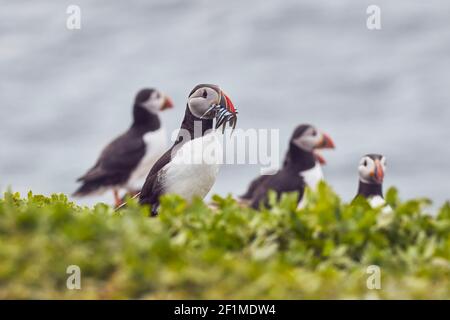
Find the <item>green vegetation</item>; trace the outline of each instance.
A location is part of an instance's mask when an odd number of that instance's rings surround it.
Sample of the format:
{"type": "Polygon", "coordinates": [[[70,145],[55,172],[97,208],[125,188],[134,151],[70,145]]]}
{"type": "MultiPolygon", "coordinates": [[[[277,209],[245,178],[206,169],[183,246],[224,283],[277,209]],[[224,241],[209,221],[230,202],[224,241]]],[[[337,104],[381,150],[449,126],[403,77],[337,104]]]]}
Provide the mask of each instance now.
{"type": "Polygon", "coordinates": [[[163,198],[160,217],[148,218],[148,210],[131,201],[125,209],[116,212],[107,205],[99,204],[92,208],[78,206],[68,201],[65,195],[42,196],[30,194],[23,200],[18,193],[6,193],[0,201],[0,298],[138,298],[151,299],[156,298],[231,299],[247,298],[302,299],[393,298],[450,299],[450,204],[446,202],[435,216],[427,215],[425,210],[430,202],[424,199],[399,202],[395,188],[388,191],[387,200],[394,210],[393,214],[382,214],[379,210],[371,209],[363,199],[357,200],[352,205],[344,204],[330,188],[323,184],[317,193],[307,193],[308,203],[306,209],[296,210],[296,194],[287,194],[270,210],[256,211],[241,207],[231,198],[213,197],[218,209],[211,209],[199,200],[189,205],[175,195],[163,198]],[[68,276],[66,270],[69,265],[78,265],[81,269],[81,290],[67,290],[66,283],[68,276]],[[378,265],[381,269],[381,290],[368,290],[366,281],[370,275],[366,272],[369,265],[378,265]]]}

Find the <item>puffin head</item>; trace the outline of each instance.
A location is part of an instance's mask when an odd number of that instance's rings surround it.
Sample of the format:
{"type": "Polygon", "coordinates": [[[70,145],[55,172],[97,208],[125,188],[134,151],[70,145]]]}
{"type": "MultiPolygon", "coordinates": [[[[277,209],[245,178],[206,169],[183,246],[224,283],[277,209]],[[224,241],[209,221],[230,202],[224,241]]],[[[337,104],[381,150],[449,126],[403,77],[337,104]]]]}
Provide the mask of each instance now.
{"type": "Polygon", "coordinates": [[[174,107],[171,99],[160,91],[156,89],[151,88],[147,88],[139,91],[135,98],[135,106],[142,108],[147,111],[155,114],[159,111],[174,107]]]}
{"type": "Polygon", "coordinates": [[[359,175],[360,181],[369,184],[383,184],[384,175],[386,168],[386,159],[383,155],[377,154],[367,154],[361,158],[358,168],[359,175]]]}
{"type": "Polygon", "coordinates": [[[335,146],[333,140],[326,134],[318,129],[311,125],[306,124],[302,124],[295,129],[293,134],[291,138],[291,144],[305,152],[313,153],[317,161],[318,161],[322,164],[325,164],[325,159],[318,153],[317,149],[334,148],[335,146]]]}
{"type": "Polygon", "coordinates": [[[190,111],[194,116],[200,119],[216,119],[216,129],[223,125],[223,131],[225,128],[227,122],[234,128],[236,126],[237,118],[237,112],[230,98],[221,90],[219,86],[210,84],[200,84],[193,88],[189,95],[187,104],[190,111]]]}

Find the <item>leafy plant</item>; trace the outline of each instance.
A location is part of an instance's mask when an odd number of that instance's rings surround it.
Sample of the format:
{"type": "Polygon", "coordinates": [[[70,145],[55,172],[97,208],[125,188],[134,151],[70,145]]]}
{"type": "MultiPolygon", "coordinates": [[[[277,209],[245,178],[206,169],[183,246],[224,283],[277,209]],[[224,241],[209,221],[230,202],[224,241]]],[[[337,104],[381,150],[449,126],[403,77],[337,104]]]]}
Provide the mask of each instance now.
{"type": "Polygon", "coordinates": [[[117,211],[102,203],[91,208],[79,206],[69,201],[65,195],[57,194],[47,197],[30,193],[24,199],[17,193],[7,192],[0,201],[0,298],[113,298],[152,298],[237,299],[242,298],[265,299],[395,298],[450,299],[450,204],[446,202],[434,217],[424,211],[430,203],[426,198],[401,202],[395,189],[388,190],[386,198],[393,209],[393,213],[385,214],[379,209],[372,209],[363,198],[346,205],[326,184],[321,184],[316,192],[306,192],[307,204],[303,209],[297,209],[297,195],[285,193],[278,203],[273,199],[273,209],[257,211],[242,206],[230,197],[213,196],[214,209],[198,199],[189,204],[174,194],[162,198],[160,214],[157,218],[148,218],[149,208],[140,206],[131,199],[125,209],[117,211]],[[68,265],[78,265],[81,271],[81,290],[70,290],[65,286],[68,276],[66,272],[68,265]],[[369,275],[365,272],[370,264],[381,267],[381,290],[369,290],[366,284],[369,275]]]}

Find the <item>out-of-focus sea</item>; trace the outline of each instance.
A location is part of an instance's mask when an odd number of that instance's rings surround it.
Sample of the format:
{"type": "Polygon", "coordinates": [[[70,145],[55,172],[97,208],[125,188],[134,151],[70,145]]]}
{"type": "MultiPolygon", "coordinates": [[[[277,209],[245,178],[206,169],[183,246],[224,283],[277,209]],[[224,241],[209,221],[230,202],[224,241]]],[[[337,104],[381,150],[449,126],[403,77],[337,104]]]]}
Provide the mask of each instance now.
{"type": "MultiPolygon", "coordinates": [[[[217,83],[231,96],[239,111],[239,128],[280,128],[281,145],[280,154],[284,154],[291,132],[298,123],[312,123],[329,133],[335,139],[336,150],[324,153],[328,163],[324,169],[327,180],[344,199],[352,199],[357,187],[357,165],[361,155],[371,152],[385,154],[388,160],[385,186],[398,186],[402,198],[428,196],[439,206],[450,197],[450,2],[433,0],[321,1],[236,1],[195,1],[173,0],[131,1],[18,1],[0,0],[0,188],[48,194],[54,192],[71,193],[77,186],[74,180],[94,163],[102,147],[129,126],[132,99],[139,88],[153,85],[170,94],[177,106],[161,116],[168,133],[178,128],[184,112],[187,94],[196,83],[217,83]],[[66,29],[66,9],[71,3],[81,7],[81,30],[66,29]],[[367,6],[376,3],[381,9],[381,30],[367,30],[367,6]]],[[[212,192],[222,194],[243,192],[249,181],[260,172],[256,165],[225,165],[222,169],[212,192]]],[[[110,199],[104,197],[81,200],[88,204],[110,199]]]]}

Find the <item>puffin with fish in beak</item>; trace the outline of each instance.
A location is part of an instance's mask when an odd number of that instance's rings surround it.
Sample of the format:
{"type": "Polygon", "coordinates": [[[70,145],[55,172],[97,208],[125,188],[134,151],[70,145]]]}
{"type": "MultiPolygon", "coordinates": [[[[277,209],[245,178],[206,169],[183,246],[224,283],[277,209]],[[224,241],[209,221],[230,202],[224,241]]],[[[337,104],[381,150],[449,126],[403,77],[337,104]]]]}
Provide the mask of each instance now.
{"type": "Polygon", "coordinates": [[[214,129],[222,128],[222,134],[227,124],[234,128],[237,121],[237,112],[230,98],[223,92],[219,86],[210,84],[199,84],[193,88],[188,97],[185,114],[177,137],[173,145],[155,164],[148,175],[139,196],[139,204],[150,204],[152,217],[158,214],[159,196],[170,193],[178,194],[189,201],[195,197],[204,198],[210,190],[216,179],[221,161],[222,148],[214,129]],[[213,124],[216,119],[215,127],[213,124]]]}

